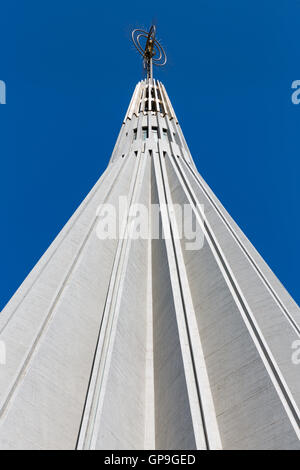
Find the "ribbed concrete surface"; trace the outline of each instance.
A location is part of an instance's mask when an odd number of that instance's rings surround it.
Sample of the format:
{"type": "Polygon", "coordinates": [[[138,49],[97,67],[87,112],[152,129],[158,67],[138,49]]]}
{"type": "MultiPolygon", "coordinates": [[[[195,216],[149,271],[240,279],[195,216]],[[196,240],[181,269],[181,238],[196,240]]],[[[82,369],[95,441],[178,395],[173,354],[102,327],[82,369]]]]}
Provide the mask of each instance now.
{"type": "MultiPolygon", "coordinates": [[[[7,346],[7,365],[0,367],[0,449],[221,449],[299,449],[300,368],[292,363],[292,343],[300,337],[300,310],[197,172],[164,86],[160,82],[142,81],[136,87],[107,170],[52,244],[0,315],[0,338],[7,346]],[[127,196],[129,203],[190,206],[204,241],[202,249],[188,251],[185,238],[178,240],[175,235],[179,229],[179,215],[168,210],[161,213],[160,222],[163,233],[170,231],[172,237],[149,240],[132,239],[99,240],[96,230],[99,219],[97,212],[99,204],[108,203],[118,207],[119,196],[127,196]]],[[[121,215],[125,232],[130,227],[128,214],[125,210],[121,215]]]]}

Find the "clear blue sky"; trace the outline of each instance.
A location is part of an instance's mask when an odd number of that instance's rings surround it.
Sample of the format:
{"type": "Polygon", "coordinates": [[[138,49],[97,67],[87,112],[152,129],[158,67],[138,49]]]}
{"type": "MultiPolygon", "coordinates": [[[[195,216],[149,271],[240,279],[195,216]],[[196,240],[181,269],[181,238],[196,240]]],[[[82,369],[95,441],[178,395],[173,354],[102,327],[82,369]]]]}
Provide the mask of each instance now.
{"type": "Polygon", "coordinates": [[[300,1],[256,0],[143,1],[51,0],[12,0],[2,3],[0,19],[0,79],[7,83],[7,105],[0,105],[1,201],[2,221],[0,251],[1,262],[0,307],[3,307],[99,177],[106,167],[136,82],[143,77],[140,59],[130,43],[130,32],[133,27],[150,25],[152,18],[156,19],[159,37],[166,49],[169,61],[166,69],[156,71],[156,77],[164,82],[198,169],[227,209],[299,304],[300,299],[299,280],[299,144],[300,105],[296,106],[291,103],[291,82],[300,78],[299,35],[300,1]]]}

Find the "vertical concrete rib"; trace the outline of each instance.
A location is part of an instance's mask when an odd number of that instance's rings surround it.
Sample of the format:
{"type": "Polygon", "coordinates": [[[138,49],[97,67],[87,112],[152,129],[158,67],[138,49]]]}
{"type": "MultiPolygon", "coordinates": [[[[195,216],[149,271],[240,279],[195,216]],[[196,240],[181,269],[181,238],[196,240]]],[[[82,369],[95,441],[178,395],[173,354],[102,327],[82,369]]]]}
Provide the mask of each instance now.
{"type": "MultiPolygon", "coordinates": [[[[127,243],[126,234],[128,230],[128,219],[129,215],[128,212],[123,219],[123,226],[115,258],[104,310],[103,315],[103,319],[99,333],[99,337],[88,392],[78,440],[78,449],[83,449],[90,448],[97,438],[97,434],[94,429],[95,423],[97,416],[99,404],[101,400],[101,391],[103,401],[103,387],[101,387],[105,372],[107,373],[107,367],[105,371],[106,358],[112,341],[111,334],[115,317],[114,315],[115,311],[114,306],[117,300],[117,296],[120,279],[122,273],[127,243]]],[[[136,186],[137,177],[141,163],[139,158],[135,163],[135,170],[132,179],[131,187],[129,191],[129,204],[131,204],[136,186]]]]}
{"type": "Polygon", "coordinates": [[[185,234],[180,234],[177,225],[176,216],[173,210],[174,204],[172,200],[165,162],[170,157],[166,156],[165,158],[160,158],[161,167],[164,184],[166,201],[168,209],[174,253],[184,309],[185,319],[185,323],[189,340],[190,352],[193,365],[194,377],[196,383],[199,403],[202,419],[202,424],[205,429],[207,444],[208,449],[218,450],[222,448],[221,440],[217,423],[216,415],[207,372],[200,337],[197,331],[197,321],[190,290],[188,277],[186,272],[184,258],[182,253],[180,239],[185,234]]]}
{"type": "Polygon", "coordinates": [[[162,222],[164,234],[166,240],[166,244],[172,289],[172,293],[174,300],[177,321],[183,362],[184,366],[187,387],[189,398],[189,402],[193,423],[194,435],[196,443],[197,449],[208,449],[208,443],[205,426],[202,420],[202,415],[198,392],[194,374],[189,338],[184,317],[184,304],[180,287],[180,282],[178,276],[178,268],[176,265],[176,258],[172,241],[170,222],[167,209],[167,204],[159,155],[155,154],[153,157],[158,193],[160,207],[166,209],[162,211],[162,222]]]}
{"type": "MultiPolygon", "coordinates": [[[[299,439],[299,415],[292,395],[286,383],[270,350],[250,308],[230,268],[218,243],[204,214],[202,212],[199,221],[203,218],[204,222],[203,229],[207,234],[207,240],[210,245],[212,243],[211,248],[222,272],[224,278],[227,282],[230,290],[232,293],[249,330],[251,336],[255,343],[257,349],[275,388],[282,402],[283,406],[286,411],[299,439]],[[221,264],[218,260],[222,258],[221,264]]],[[[197,213],[199,205],[197,205],[195,196],[188,183],[184,180],[183,176],[179,171],[178,175],[180,187],[185,188],[186,194],[192,196],[189,198],[189,203],[197,213]]],[[[175,171],[179,168],[179,164],[175,158],[171,160],[172,164],[175,171]]]]}
{"type": "MultiPolygon", "coordinates": [[[[155,415],[154,366],[153,335],[153,321],[152,282],[152,244],[150,236],[147,244],[148,244],[148,261],[147,280],[147,307],[146,356],[145,390],[145,438],[144,449],[155,449],[155,415]]],[[[149,216],[148,234],[152,234],[151,221],[151,213],[150,209],[151,201],[151,186],[149,183],[149,198],[148,202],[149,216]]],[[[148,177],[151,178],[151,173],[148,177]]]]}

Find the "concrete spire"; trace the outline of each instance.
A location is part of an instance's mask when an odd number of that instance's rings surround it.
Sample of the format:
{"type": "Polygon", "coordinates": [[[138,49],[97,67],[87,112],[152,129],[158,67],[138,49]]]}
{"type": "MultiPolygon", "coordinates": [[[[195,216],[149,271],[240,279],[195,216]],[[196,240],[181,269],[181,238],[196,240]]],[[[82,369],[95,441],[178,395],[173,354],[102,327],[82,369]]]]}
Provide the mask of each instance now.
{"type": "Polygon", "coordinates": [[[298,307],[245,236],[234,222],[197,171],[164,86],[155,80],[146,80],[137,84],[107,169],[0,315],[0,339],[6,346],[7,365],[0,367],[0,449],[299,449],[300,366],[292,360],[293,348],[299,340],[300,312],[298,307]],[[119,236],[103,239],[98,238],[103,203],[118,209],[119,236]],[[151,237],[137,238],[131,236],[132,224],[130,209],[134,203],[149,211],[148,226],[151,237]],[[190,250],[191,239],[181,229],[180,211],[171,209],[175,206],[190,208],[189,218],[203,237],[201,246],[190,250]],[[158,220],[161,230],[159,237],[154,236],[157,225],[157,206],[161,209],[158,220]]]}

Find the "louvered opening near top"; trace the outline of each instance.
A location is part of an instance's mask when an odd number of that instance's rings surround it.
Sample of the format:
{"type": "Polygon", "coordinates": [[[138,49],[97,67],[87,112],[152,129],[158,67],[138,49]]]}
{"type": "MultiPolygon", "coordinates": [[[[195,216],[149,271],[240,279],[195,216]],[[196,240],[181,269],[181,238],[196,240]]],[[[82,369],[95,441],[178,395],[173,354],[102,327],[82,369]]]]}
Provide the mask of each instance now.
{"type": "Polygon", "coordinates": [[[131,119],[133,114],[138,115],[141,113],[149,113],[154,114],[159,113],[163,115],[168,115],[170,119],[175,118],[175,114],[171,105],[165,89],[162,83],[155,80],[143,80],[137,84],[134,94],[126,115],[124,119],[129,118],[131,119]]]}

